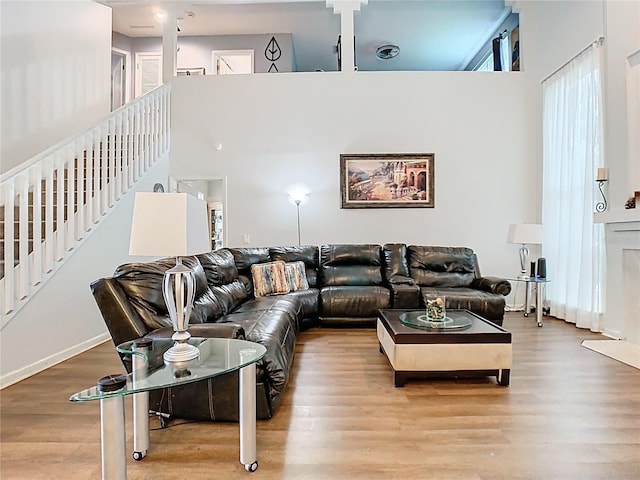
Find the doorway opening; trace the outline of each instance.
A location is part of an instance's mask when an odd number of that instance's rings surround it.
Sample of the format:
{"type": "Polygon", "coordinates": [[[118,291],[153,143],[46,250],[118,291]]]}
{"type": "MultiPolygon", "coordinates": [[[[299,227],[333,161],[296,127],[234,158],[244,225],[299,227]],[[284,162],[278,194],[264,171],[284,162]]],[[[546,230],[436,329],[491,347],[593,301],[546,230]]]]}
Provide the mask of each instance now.
{"type": "Polygon", "coordinates": [[[136,53],[135,56],[136,67],[135,80],[135,98],[152,90],[162,84],[162,55],[159,53],[136,53]]]}
{"type": "Polygon", "coordinates": [[[227,229],[226,200],[227,196],[226,187],[226,178],[200,179],[175,179],[171,178],[169,182],[169,187],[171,192],[188,193],[206,201],[208,207],[209,219],[209,226],[212,248],[214,250],[221,248],[227,245],[227,229]]]}
{"type": "Polygon", "coordinates": [[[250,74],[254,73],[254,49],[248,49],[246,50],[213,50],[212,54],[213,74],[221,75],[238,74],[250,74]]]}
{"type": "Polygon", "coordinates": [[[129,53],[125,51],[116,48],[112,48],[111,63],[111,112],[127,103],[130,99],[130,82],[129,53]]]}

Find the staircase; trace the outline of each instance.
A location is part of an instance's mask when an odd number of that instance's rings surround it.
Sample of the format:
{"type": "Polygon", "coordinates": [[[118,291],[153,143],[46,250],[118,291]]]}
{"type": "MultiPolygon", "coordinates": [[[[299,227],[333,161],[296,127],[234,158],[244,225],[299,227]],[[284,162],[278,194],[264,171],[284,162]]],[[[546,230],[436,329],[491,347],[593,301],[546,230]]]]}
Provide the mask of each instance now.
{"type": "Polygon", "coordinates": [[[0,177],[0,312],[1,316],[0,329],[6,324],[91,233],[124,193],[132,187],[143,174],[169,151],[170,84],[166,84],[157,88],[117,110],[100,123],[77,136],[53,147],[0,177]]]}

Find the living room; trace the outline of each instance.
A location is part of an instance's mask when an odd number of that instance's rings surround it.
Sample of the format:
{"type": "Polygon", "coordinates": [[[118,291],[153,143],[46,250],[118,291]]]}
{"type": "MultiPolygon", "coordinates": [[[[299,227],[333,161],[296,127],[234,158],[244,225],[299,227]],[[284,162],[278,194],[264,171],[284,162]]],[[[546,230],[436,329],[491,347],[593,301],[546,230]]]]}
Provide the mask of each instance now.
{"type": "MultiPolygon", "coordinates": [[[[167,183],[169,176],[175,179],[227,179],[227,244],[236,246],[296,244],[296,209],[287,199],[286,189],[297,183],[309,188],[308,202],[301,207],[301,237],[304,244],[386,242],[469,246],[478,252],[483,272],[509,277],[518,272],[517,246],[506,243],[508,224],[540,221],[542,172],[541,81],[603,34],[607,39],[607,126],[605,130],[610,204],[619,210],[630,193],[627,183],[640,181],[628,167],[625,142],[621,140],[625,131],[624,58],[638,48],[638,6],[636,2],[514,2],[520,13],[523,72],[509,74],[458,72],[321,73],[192,78],[176,78],[172,85],[171,154],[138,187],[149,191],[155,182],[167,183]],[[425,152],[435,154],[435,209],[346,210],[340,208],[339,177],[339,153],[425,152]]],[[[129,262],[128,243],[133,195],[128,195],[50,284],[2,330],[2,375],[28,373],[35,364],[38,370],[107,339],[104,324],[87,287],[92,280],[112,273],[116,265],[129,262]],[[28,341],[36,343],[32,349],[19,348],[28,341]]],[[[105,23],[102,34],[110,44],[110,27],[105,23]]],[[[2,99],[11,98],[5,84],[2,99]]],[[[108,92],[102,94],[100,104],[103,108],[108,92]]],[[[18,36],[29,42],[28,31],[18,36]]],[[[25,45],[20,55],[30,55],[25,45]]],[[[83,30],[78,18],[77,34],[83,30]]]]}

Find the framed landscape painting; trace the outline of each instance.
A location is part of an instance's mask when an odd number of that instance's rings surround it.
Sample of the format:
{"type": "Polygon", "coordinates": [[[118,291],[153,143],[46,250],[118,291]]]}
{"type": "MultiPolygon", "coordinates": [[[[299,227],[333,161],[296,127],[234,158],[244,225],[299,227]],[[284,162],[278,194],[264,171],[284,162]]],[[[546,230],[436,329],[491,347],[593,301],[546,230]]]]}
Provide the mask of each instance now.
{"type": "Polygon", "coordinates": [[[342,208],[397,208],[434,207],[434,153],[404,153],[402,154],[340,154],[340,172],[342,208]]]}

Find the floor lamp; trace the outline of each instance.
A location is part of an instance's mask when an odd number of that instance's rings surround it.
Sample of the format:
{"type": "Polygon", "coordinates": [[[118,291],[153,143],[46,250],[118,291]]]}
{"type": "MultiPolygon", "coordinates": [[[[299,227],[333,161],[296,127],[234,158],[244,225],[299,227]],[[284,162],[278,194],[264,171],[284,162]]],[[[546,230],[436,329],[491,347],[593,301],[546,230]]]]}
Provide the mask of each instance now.
{"type": "Polygon", "coordinates": [[[191,336],[188,331],[189,319],[195,296],[195,274],[191,269],[182,263],[181,256],[188,256],[206,252],[211,249],[206,202],[187,193],[160,193],[140,192],[135,195],[129,254],[134,255],[161,257],[176,257],[176,265],[165,272],[163,280],[163,294],[174,331],[172,338],[176,343],[163,354],[165,362],[180,363],[195,359],[199,356],[199,349],[187,342],[191,336]]]}
{"type": "Polygon", "coordinates": [[[297,224],[298,246],[302,245],[301,244],[301,240],[300,219],[300,206],[306,198],[308,196],[304,193],[298,192],[294,192],[289,195],[291,200],[295,203],[297,211],[297,224]]]}
{"type": "Polygon", "coordinates": [[[521,244],[521,247],[519,251],[521,271],[520,278],[528,278],[527,271],[527,263],[530,252],[527,245],[538,244],[542,244],[542,225],[538,224],[513,224],[509,226],[508,237],[508,243],[517,244],[521,244]]]}

